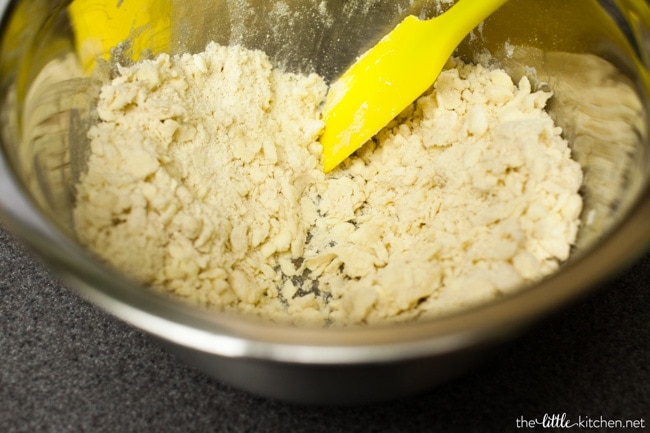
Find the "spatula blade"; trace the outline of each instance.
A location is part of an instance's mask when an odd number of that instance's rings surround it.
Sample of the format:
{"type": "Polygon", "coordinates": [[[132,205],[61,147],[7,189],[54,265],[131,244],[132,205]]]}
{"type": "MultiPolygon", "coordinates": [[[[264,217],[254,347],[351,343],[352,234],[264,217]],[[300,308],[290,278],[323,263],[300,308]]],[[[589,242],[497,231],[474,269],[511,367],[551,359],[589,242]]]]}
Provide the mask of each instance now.
{"type": "Polygon", "coordinates": [[[323,113],[325,129],[321,137],[323,148],[323,170],[328,172],[353,153],[433,84],[444,66],[458,45],[475,27],[508,0],[458,0],[448,11],[433,19],[421,20],[414,16],[408,16],[397,27],[357,60],[330,89],[323,113]]]}
{"type": "Polygon", "coordinates": [[[450,48],[441,40],[439,51],[423,50],[422,45],[431,45],[430,38],[433,21],[423,21],[413,16],[409,16],[377,44],[358,59],[331,87],[324,109],[324,119],[326,127],[321,138],[323,149],[323,166],[325,173],[330,171],[360,147],[428,88],[434,82],[455,48],[455,45],[450,48]],[[423,51],[429,54],[423,59],[423,51]]]}

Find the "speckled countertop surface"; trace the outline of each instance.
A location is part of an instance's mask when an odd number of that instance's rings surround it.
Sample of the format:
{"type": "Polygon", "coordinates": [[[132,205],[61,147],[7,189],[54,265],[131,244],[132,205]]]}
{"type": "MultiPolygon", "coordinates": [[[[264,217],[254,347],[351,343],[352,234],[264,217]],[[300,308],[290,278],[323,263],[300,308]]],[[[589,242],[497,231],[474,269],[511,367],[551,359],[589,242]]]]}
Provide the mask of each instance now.
{"type": "MultiPolygon", "coordinates": [[[[344,407],[303,406],[265,399],[228,387],[182,364],[148,337],[88,304],[55,278],[0,226],[0,433],[27,432],[345,432],[475,432],[531,430],[522,423],[563,413],[570,422],[628,420],[646,427],[626,430],[650,432],[650,253],[592,295],[545,320],[481,368],[419,396],[368,406],[344,407]]],[[[618,431],[614,429],[593,430],[577,425],[567,431],[618,431]]],[[[552,431],[540,425],[534,431],[552,431]]]]}

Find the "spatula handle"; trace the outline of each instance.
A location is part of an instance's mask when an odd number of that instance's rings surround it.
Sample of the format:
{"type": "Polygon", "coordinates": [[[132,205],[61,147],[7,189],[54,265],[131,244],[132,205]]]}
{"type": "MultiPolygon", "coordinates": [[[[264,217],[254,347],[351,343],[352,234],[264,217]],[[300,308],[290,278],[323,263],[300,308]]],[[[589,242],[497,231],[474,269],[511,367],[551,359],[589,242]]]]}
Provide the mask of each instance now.
{"type": "Polygon", "coordinates": [[[444,26],[451,34],[448,35],[450,41],[453,41],[453,45],[457,45],[476,27],[500,7],[509,0],[458,0],[451,8],[441,15],[431,20],[436,22],[435,26],[438,33],[440,30],[440,26],[444,26]]]}

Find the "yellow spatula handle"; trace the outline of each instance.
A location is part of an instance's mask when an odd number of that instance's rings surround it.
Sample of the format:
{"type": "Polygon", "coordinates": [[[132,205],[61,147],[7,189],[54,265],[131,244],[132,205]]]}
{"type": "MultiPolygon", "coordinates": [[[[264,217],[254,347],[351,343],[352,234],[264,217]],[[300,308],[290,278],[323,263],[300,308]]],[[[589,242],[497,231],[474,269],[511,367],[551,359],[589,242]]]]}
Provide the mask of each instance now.
{"type": "Polygon", "coordinates": [[[453,46],[451,53],[462,41],[469,33],[504,4],[508,0],[459,0],[448,11],[437,17],[423,22],[430,24],[432,29],[438,36],[446,37],[439,32],[444,30],[447,34],[448,41],[453,42],[453,46]]]}
{"type": "Polygon", "coordinates": [[[144,52],[155,54],[166,51],[170,45],[171,33],[171,18],[172,0],[75,0],[67,7],[73,28],[77,53],[85,70],[90,71],[94,66],[97,58],[109,59],[112,49],[122,42],[128,41],[132,60],[138,60],[144,52]]]}

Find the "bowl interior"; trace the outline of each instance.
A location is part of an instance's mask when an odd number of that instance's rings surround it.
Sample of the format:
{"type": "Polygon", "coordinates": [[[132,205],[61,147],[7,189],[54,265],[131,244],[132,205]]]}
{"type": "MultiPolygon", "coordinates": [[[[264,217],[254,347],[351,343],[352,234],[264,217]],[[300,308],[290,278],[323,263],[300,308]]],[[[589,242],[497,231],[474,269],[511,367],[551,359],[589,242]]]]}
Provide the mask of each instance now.
{"type": "MultiPolygon", "coordinates": [[[[460,45],[458,55],[468,61],[488,61],[505,69],[515,79],[527,74],[535,87],[551,89],[554,93],[548,110],[561,128],[585,174],[582,192],[584,200],[580,231],[571,259],[560,268],[560,274],[575,265],[588,269],[590,257],[609,239],[631,248],[591,277],[611,273],[648,246],[649,230],[639,212],[648,217],[650,162],[650,142],[648,138],[648,34],[650,23],[646,2],[630,2],[623,6],[613,2],[548,0],[511,0],[460,45]],[[620,233],[620,227],[628,227],[627,234],[620,233]]],[[[134,300],[133,283],[111,274],[76,246],[71,214],[75,199],[75,185],[85,168],[88,151],[87,131],[93,121],[92,112],[99,93],[99,82],[81,76],[63,80],[43,80],[39,74],[50,60],[75,52],[74,31],[68,18],[69,1],[33,0],[13,2],[5,15],[0,57],[0,84],[4,98],[2,116],[2,149],[11,173],[4,173],[35,205],[35,211],[47,219],[47,234],[13,217],[16,228],[60,270],[106,303],[110,299],[148,309],[157,308],[184,320],[214,320],[199,315],[200,319],[186,319],[194,313],[167,305],[167,300],[152,300],[147,293],[134,300]]],[[[280,2],[208,0],[198,2],[174,2],[169,26],[171,45],[163,48],[171,53],[201,52],[209,41],[264,50],[275,64],[294,72],[316,72],[333,81],[352,61],[409,14],[430,18],[450,6],[448,1],[401,1],[287,0],[280,2]]],[[[590,280],[574,273],[568,278],[553,282],[543,281],[525,291],[547,291],[548,304],[581,292],[590,280]],[[560,285],[557,297],[549,289],[550,284],[560,285]]],[[[150,50],[153,55],[162,49],[152,37],[150,50]]],[[[129,61],[129,50],[119,53],[123,61],[129,61]]],[[[476,326],[475,319],[467,320],[463,326],[476,326]]],[[[10,217],[12,203],[4,203],[10,217]]]]}

